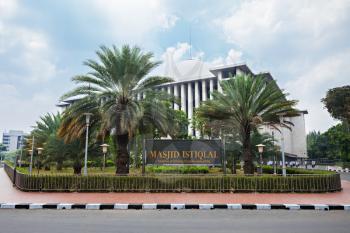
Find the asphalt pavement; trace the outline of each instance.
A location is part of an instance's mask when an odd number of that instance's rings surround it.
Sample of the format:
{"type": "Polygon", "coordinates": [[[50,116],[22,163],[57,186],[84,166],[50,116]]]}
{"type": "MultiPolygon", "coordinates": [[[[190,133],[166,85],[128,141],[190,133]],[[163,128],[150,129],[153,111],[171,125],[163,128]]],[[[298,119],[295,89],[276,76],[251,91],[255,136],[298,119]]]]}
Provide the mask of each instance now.
{"type": "Polygon", "coordinates": [[[344,180],[350,181],[350,173],[340,173],[341,175],[341,179],[344,180]]]}
{"type": "Polygon", "coordinates": [[[125,233],[177,233],[181,232],[192,233],[224,233],[228,232],[243,233],[252,233],[256,232],[263,233],[285,233],[306,232],[327,233],[331,232],[340,233],[348,233],[350,228],[350,211],[309,211],[305,210],[301,211],[271,210],[267,211],[261,210],[172,210],[121,210],[117,211],[113,210],[58,210],[0,210],[0,232],[9,233],[31,232],[40,233],[60,233],[64,232],[85,233],[91,233],[100,232],[107,233],[112,232],[125,233]]]}

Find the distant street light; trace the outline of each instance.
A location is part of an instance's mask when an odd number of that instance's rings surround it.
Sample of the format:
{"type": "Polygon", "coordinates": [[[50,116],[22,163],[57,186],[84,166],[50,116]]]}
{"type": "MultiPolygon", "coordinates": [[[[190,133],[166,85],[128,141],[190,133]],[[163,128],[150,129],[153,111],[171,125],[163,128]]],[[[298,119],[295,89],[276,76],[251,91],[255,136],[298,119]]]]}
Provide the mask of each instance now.
{"type": "Polygon", "coordinates": [[[43,148],[37,148],[38,152],[38,155],[41,155],[43,151],[43,148]]]}
{"type": "Polygon", "coordinates": [[[37,149],[38,153],[37,160],[37,170],[38,168],[37,172],[39,175],[39,170],[40,166],[39,161],[40,155],[42,154],[43,150],[44,149],[40,147],[38,148],[37,149]]]}
{"type": "Polygon", "coordinates": [[[21,150],[20,154],[19,167],[23,166],[22,165],[22,161],[23,149],[23,144],[24,138],[22,135],[21,140],[21,150]]]}
{"type": "Polygon", "coordinates": [[[104,155],[103,160],[103,171],[105,169],[106,161],[106,155],[109,145],[104,143],[104,144],[101,145],[103,153],[103,157],[104,155]]]}
{"type": "Polygon", "coordinates": [[[278,174],[277,173],[277,168],[276,153],[275,142],[274,133],[274,129],[272,126],[271,131],[272,129],[272,135],[273,151],[273,156],[274,160],[273,163],[274,175],[278,174]]]}
{"type": "Polygon", "coordinates": [[[32,152],[31,153],[30,163],[29,172],[31,176],[32,174],[32,168],[33,160],[34,152],[34,148],[35,138],[33,134],[32,139],[32,149],[28,151],[32,152]]]}
{"type": "Polygon", "coordinates": [[[265,145],[261,144],[259,144],[255,146],[258,148],[258,151],[260,155],[260,167],[259,171],[260,169],[259,173],[262,174],[263,172],[262,166],[263,164],[262,154],[264,150],[265,145]]]}
{"type": "Polygon", "coordinates": [[[277,114],[280,118],[281,129],[280,133],[281,131],[281,141],[282,157],[282,175],[285,176],[286,176],[286,165],[285,160],[284,143],[284,137],[282,124],[284,123],[284,119],[285,113],[280,113],[282,114],[277,114]]]}
{"type": "Polygon", "coordinates": [[[85,150],[84,167],[84,176],[87,176],[87,165],[88,149],[88,137],[89,131],[90,119],[92,115],[92,113],[84,113],[84,114],[86,118],[86,135],[85,150]]]}

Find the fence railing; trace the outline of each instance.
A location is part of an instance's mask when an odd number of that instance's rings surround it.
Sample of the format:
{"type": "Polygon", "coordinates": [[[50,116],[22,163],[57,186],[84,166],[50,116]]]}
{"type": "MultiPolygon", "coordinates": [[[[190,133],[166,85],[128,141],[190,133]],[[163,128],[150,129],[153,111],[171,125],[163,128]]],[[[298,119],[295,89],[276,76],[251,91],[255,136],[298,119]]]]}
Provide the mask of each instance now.
{"type": "Polygon", "coordinates": [[[91,175],[87,176],[65,175],[30,175],[17,172],[15,174],[12,167],[5,164],[5,170],[12,181],[15,177],[15,184],[20,190],[27,191],[39,191],[92,192],[331,192],[341,190],[340,174],[323,174],[289,175],[285,177],[278,175],[246,176],[228,175],[170,175],[170,174],[139,176],[113,176],[91,175]]]}

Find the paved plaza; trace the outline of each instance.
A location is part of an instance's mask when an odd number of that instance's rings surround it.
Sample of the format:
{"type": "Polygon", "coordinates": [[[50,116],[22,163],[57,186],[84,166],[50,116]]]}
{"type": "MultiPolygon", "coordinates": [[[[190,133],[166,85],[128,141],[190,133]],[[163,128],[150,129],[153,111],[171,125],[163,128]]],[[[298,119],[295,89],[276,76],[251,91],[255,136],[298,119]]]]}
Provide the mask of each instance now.
{"type": "Polygon", "coordinates": [[[342,205],[350,203],[350,176],[346,174],[342,176],[342,186],[343,190],[341,192],[327,193],[70,193],[36,192],[23,192],[13,187],[11,182],[4,170],[0,167],[0,202],[3,203],[185,203],[195,204],[206,203],[220,204],[225,203],[239,203],[254,204],[258,203],[269,204],[338,204],[342,205]]]}

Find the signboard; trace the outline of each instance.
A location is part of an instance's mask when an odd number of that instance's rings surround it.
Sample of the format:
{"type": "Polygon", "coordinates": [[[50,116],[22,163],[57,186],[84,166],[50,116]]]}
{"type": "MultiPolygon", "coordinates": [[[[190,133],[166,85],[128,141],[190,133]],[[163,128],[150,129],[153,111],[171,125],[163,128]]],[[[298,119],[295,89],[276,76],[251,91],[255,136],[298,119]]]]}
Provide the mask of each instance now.
{"type": "Polygon", "coordinates": [[[222,143],[220,140],[152,140],[145,140],[145,152],[144,150],[145,162],[146,164],[161,165],[221,165],[223,156],[222,143]]]}

